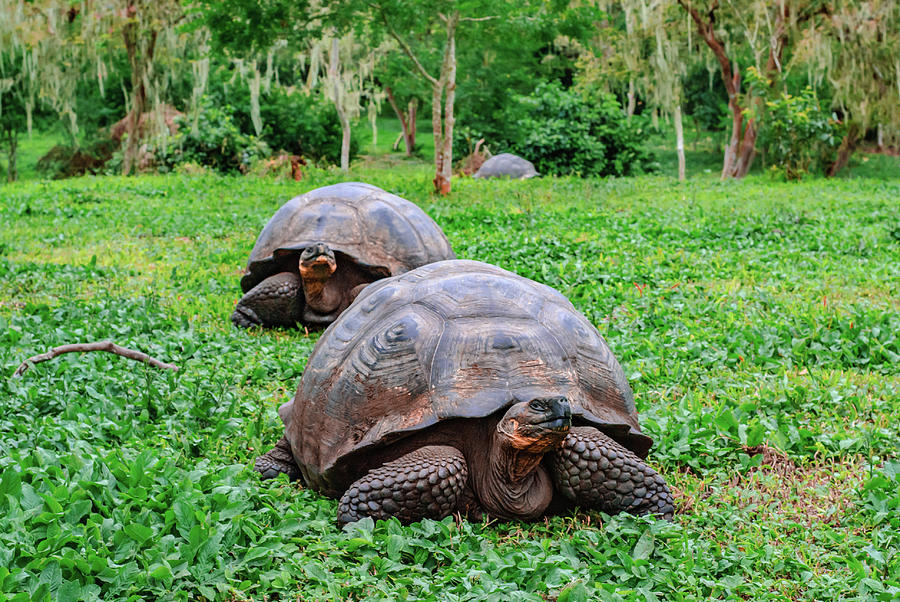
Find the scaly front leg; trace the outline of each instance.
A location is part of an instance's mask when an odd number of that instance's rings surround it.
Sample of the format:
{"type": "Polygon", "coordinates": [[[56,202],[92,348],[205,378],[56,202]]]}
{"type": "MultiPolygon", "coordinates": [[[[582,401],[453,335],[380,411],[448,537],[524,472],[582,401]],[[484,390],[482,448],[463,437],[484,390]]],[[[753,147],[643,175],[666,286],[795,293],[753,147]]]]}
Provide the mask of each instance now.
{"type": "Polygon", "coordinates": [[[624,511],[634,514],[658,514],[669,521],[674,515],[674,502],[670,490],[661,476],[636,455],[595,428],[589,427],[577,427],[571,429],[561,448],[554,455],[553,466],[554,478],[558,488],[565,497],[580,506],[598,509],[611,514],[624,511]]]}
{"type": "Polygon", "coordinates": [[[377,519],[384,519],[394,516],[406,523],[428,518],[439,519],[466,508],[460,507],[467,498],[467,466],[463,454],[452,446],[425,446],[372,470],[352,484],[340,500],[338,518],[340,524],[350,523],[367,516],[377,519]]]}
{"type": "Polygon", "coordinates": [[[239,301],[231,317],[233,323],[237,326],[246,328],[256,325],[267,327],[279,326],[294,327],[302,316],[303,303],[302,282],[299,275],[291,272],[282,272],[266,279],[245,294],[239,301]]]}

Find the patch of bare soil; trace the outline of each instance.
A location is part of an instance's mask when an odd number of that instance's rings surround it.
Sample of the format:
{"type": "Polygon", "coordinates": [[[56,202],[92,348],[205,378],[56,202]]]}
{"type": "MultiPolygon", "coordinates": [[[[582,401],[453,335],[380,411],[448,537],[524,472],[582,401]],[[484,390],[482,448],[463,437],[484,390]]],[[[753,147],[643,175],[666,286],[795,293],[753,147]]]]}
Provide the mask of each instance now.
{"type": "Polygon", "coordinates": [[[754,507],[758,519],[778,522],[793,521],[809,527],[819,524],[839,525],[844,517],[852,511],[854,493],[861,488],[866,475],[863,457],[850,457],[841,462],[832,460],[799,465],[776,449],[763,445],[745,449],[749,455],[762,454],[763,458],[761,465],[745,472],[736,474],[727,482],[726,488],[734,494],[734,498],[729,497],[738,508],[754,507]]]}

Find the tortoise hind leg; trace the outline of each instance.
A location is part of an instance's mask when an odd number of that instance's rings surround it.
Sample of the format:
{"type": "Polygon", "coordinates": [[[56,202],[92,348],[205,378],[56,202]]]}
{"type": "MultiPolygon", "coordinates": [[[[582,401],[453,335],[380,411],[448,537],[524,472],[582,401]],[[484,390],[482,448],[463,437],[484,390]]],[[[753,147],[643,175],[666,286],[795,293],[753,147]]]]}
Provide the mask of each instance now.
{"type": "Polygon", "coordinates": [[[231,317],[233,323],[237,326],[246,328],[257,325],[265,327],[280,326],[294,327],[302,316],[303,296],[302,282],[299,275],[291,272],[282,272],[265,279],[245,294],[239,301],[231,317]]]}
{"type": "Polygon", "coordinates": [[[595,428],[589,427],[576,427],[571,429],[561,448],[554,454],[553,471],[557,487],[566,498],[579,505],[594,508],[612,514],[624,511],[634,514],[657,514],[668,520],[672,518],[674,511],[674,502],[670,491],[664,480],[640,458],[595,428]]]}
{"type": "Polygon", "coordinates": [[[277,477],[281,473],[286,473],[291,481],[300,478],[300,470],[293,457],[290,444],[285,437],[282,437],[271,450],[256,459],[254,467],[256,471],[260,473],[263,479],[269,479],[277,477]]]}
{"type": "Polygon", "coordinates": [[[427,518],[440,519],[460,509],[468,495],[467,486],[467,466],[463,454],[452,446],[425,446],[370,471],[351,485],[340,500],[338,514],[339,523],[344,524],[356,521],[366,516],[376,519],[386,519],[393,516],[404,522],[412,522],[427,518]]]}

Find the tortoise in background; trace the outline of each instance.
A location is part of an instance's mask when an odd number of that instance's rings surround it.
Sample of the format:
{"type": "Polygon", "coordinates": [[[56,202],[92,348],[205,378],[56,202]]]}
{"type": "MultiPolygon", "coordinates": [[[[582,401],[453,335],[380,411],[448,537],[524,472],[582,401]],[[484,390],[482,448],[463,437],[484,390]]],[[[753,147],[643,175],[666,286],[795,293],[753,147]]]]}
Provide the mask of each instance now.
{"type": "Polygon", "coordinates": [[[253,247],[241,285],[244,294],[231,316],[235,326],[296,326],[297,322],[313,327],[322,327],[332,322],[353,300],[362,289],[371,282],[433,262],[455,257],[447,239],[438,225],[415,204],[369,184],[349,182],[319,188],[287,201],[267,223],[253,247]]]}
{"type": "Polygon", "coordinates": [[[664,480],[643,460],[653,442],[639,428],[632,392],[621,368],[597,330],[558,291],[496,267],[475,261],[442,261],[370,285],[319,340],[310,357],[294,399],[278,409],[286,430],[276,447],[256,460],[256,468],[266,479],[283,472],[340,501],[338,521],[345,524],[366,516],[413,521],[428,517],[438,519],[455,512],[483,513],[503,519],[532,519],[573,506],[672,517],[674,501],[664,480]]]}
{"type": "Polygon", "coordinates": [[[475,178],[486,178],[503,177],[517,179],[525,179],[537,176],[538,174],[533,164],[525,159],[513,154],[507,153],[504,153],[488,158],[473,176],[475,178]]]}

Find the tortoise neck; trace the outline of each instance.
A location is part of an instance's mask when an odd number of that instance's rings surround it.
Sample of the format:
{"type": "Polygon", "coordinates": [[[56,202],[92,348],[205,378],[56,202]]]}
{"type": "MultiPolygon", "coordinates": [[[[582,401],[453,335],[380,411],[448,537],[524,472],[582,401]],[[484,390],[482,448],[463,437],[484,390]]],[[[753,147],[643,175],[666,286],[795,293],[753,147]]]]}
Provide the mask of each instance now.
{"type": "Polygon", "coordinates": [[[308,307],[321,314],[326,314],[336,310],[342,299],[340,287],[336,285],[336,279],[332,278],[333,274],[321,274],[311,270],[306,270],[301,266],[300,271],[305,301],[308,307]]]}
{"type": "Polygon", "coordinates": [[[495,429],[492,437],[488,470],[484,471],[480,491],[480,500],[488,513],[503,518],[530,519],[541,515],[550,503],[553,495],[553,486],[549,474],[541,464],[544,453],[535,453],[515,448],[505,436],[495,429]]]}

